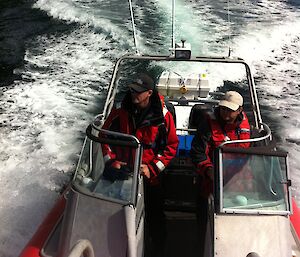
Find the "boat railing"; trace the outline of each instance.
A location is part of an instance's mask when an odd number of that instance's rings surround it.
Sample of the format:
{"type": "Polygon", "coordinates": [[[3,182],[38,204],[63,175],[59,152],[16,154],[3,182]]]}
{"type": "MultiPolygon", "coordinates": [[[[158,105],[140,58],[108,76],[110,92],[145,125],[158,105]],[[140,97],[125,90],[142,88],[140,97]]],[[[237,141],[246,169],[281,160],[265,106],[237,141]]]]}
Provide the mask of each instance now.
{"type": "Polygon", "coordinates": [[[266,133],[266,135],[254,138],[246,139],[242,140],[238,140],[226,141],[219,145],[219,147],[224,147],[222,146],[230,144],[245,143],[250,143],[259,142],[268,139],[272,139],[272,135],[271,130],[268,125],[264,123],[260,123],[260,124],[263,128],[263,132],[264,130],[266,133]]]}
{"type": "MultiPolygon", "coordinates": [[[[227,144],[245,143],[249,142],[250,143],[262,141],[268,138],[271,138],[271,131],[267,124],[263,123],[260,124],[263,126],[263,130],[261,131],[265,131],[265,135],[263,136],[247,139],[242,140],[238,140],[226,141],[222,143],[219,147],[221,147],[227,144]]],[[[197,132],[197,129],[195,128],[176,128],[177,131],[191,132],[193,133],[197,132]]]]}
{"type": "Polygon", "coordinates": [[[90,241],[85,239],[83,240],[84,239],[80,240],[74,245],[69,254],[68,257],[82,257],[80,256],[87,257],[95,257],[94,252],[92,245],[90,241]]]}
{"type": "MultiPolygon", "coordinates": [[[[115,101],[115,97],[118,91],[117,89],[119,85],[118,83],[120,76],[120,72],[123,66],[125,66],[127,61],[131,60],[142,61],[154,61],[158,62],[163,61],[167,62],[174,61],[172,62],[201,63],[221,63],[236,64],[240,64],[245,66],[246,73],[249,89],[251,100],[251,106],[253,106],[253,111],[255,126],[256,128],[262,121],[258,103],[254,81],[253,77],[251,73],[249,65],[242,59],[238,58],[230,58],[222,56],[217,57],[206,56],[192,57],[188,59],[177,59],[173,57],[167,56],[159,56],[137,55],[125,55],[116,62],[109,87],[108,86],[107,95],[102,114],[102,121],[106,119],[111,110],[113,106],[115,101]]],[[[200,100],[203,102],[207,101],[211,102],[211,99],[194,99],[195,103],[200,100]]],[[[179,100],[179,104],[185,103],[183,100],[179,100]]],[[[217,93],[217,95],[221,95],[221,93],[217,93]]],[[[216,103],[219,101],[215,99],[216,103]]],[[[211,92],[208,94],[212,94],[211,92]]],[[[173,101],[176,99],[172,99],[173,101]]]]}
{"type": "Polygon", "coordinates": [[[141,143],[137,137],[129,134],[112,131],[100,128],[94,125],[96,124],[93,123],[89,125],[86,131],[87,136],[94,141],[99,142],[101,143],[106,141],[108,142],[111,140],[102,137],[100,136],[102,132],[103,135],[114,136],[123,138],[127,138],[131,140],[131,144],[129,140],[129,142],[121,143],[123,142],[118,141],[118,144],[127,145],[131,145],[136,147],[139,145],[141,145],[141,143]]]}

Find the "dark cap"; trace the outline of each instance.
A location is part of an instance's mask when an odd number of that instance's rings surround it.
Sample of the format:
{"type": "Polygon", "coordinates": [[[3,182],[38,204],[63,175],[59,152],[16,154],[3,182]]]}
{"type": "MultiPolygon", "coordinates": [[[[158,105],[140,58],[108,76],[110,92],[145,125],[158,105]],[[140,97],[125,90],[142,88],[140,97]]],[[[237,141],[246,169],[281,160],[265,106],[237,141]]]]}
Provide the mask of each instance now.
{"type": "Polygon", "coordinates": [[[148,90],[153,90],[154,88],[154,82],[152,78],[146,74],[139,74],[137,78],[134,80],[133,81],[128,87],[131,88],[135,91],[140,93],[148,90]]]}

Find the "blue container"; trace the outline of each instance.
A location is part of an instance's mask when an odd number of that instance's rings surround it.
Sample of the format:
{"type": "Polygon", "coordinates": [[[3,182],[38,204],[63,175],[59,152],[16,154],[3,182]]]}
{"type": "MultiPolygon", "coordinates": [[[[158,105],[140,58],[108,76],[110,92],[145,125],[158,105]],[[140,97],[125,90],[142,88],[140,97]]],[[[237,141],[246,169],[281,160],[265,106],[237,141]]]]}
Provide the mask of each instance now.
{"type": "Polygon", "coordinates": [[[191,148],[191,145],[194,135],[180,135],[178,136],[179,142],[177,153],[177,156],[189,156],[191,148]]]}

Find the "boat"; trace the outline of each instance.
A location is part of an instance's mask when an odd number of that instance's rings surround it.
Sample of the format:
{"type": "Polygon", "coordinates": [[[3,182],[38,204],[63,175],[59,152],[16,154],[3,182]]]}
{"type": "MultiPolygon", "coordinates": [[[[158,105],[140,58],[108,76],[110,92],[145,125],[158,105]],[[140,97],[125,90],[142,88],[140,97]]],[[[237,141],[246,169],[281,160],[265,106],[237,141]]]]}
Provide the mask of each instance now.
{"type": "Polygon", "coordinates": [[[123,56],[116,62],[107,91],[107,95],[103,110],[87,128],[84,143],[73,179],[64,191],[55,205],[21,253],[19,257],[95,257],[134,257],[153,256],[147,252],[144,227],[145,219],[143,177],[140,173],[143,146],[135,136],[101,129],[103,124],[113,107],[118,104],[128,85],[136,74],[142,72],[150,74],[157,82],[157,89],[164,98],[165,105],[173,115],[179,140],[178,153],[161,175],[165,196],[164,211],[166,215],[168,233],[166,240],[165,257],[192,256],[220,257],[263,257],[267,256],[280,257],[300,256],[300,212],[290,190],[291,182],[289,174],[288,153],[278,148],[273,139],[271,129],[262,120],[256,88],[250,67],[243,59],[229,56],[193,56],[190,45],[183,40],[176,44],[172,38],[172,54],[164,56],[135,54],[123,56]],[[252,144],[249,148],[229,147],[241,140],[226,141],[216,149],[214,159],[214,192],[209,197],[209,206],[205,209],[206,217],[205,231],[199,236],[196,211],[198,186],[196,170],[190,157],[191,143],[199,123],[205,122],[204,116],[213,110],[228,89],[240,92],[244,98],[244,109],[251,124],[251,138],[243,141],[252,144]],[[102,148],[106,145],[130,152],[134,161],[130,171],[125,178],[109,181],[102,175],[106,168],[102,148]],[[228,179],[224,179],[230,171],[233,164],[236,172],[228,179]]]}
{"type": "Polygon", "coordinates": [[[229,146],[240,141],[226,141],[215,152],[215,178],[214,193],[210,197],[207,212],[207,227],[205,235],[204,257],[217,256],[299,256],[299,212],[291,194],[287,152],[280,150],[274,142],[270,128],[262,121],[256,89],[250,68],[243,59],[230,57],[192,57],[190,49],[182,42],[177,44],[174,56],[126,55],[116,61],[103,110],[87,128],[86,136],[74,177],[32,239],[21,253],[21,257],[44,256],[59,256],[63,257],[86,256],[118,257],[122,256],[135,257],[148,256],[145,251],[144,228],[145,215],[144,204],[143,178],[139,173],[143,146],[135,136],[105,130],[101,127],[113,106],[117,104],[131,77],[142,70],[154,76],[157,80],[157,89],[164,97],[166,105],[173,115],[179,140],[177,155],[165,170],[162,179],[165,192],[165,210],[169,232],[166,241],[166,256],[198,256],[200,251],[198,242],[195,194],[197,194],[196,173],[190,157],[191,142],[199,122],[204,122],[203,118],[205,114],[213,109],[227,90],[238,90],[245,99],[244,109],[251,124],[252,137],[246,141],[252,144],[250,148],[235,148],[229,146]],[[134,165],[128,178],[112,182],[108,181],[103,177],[104,163],[102,148],[105,144],[131,151],[134,157],[134,165]],[[232,164],[239,171],[228,181],[223,180],[232,164]],[[244,175],[250,171],[250,178],[244,175]],[[293,207],[296,212],[291,216],[293,207]]]}

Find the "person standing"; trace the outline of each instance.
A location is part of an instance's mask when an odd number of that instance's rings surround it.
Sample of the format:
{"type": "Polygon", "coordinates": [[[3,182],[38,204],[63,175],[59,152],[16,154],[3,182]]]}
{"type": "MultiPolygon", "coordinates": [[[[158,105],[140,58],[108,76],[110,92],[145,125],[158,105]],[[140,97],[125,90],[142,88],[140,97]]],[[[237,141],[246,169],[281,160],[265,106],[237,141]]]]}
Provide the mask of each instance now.
{"type": "MultiPolygon", "coordinates": [[[[165,107],[161,95],[156,91],[153,79],[146,74],[141,74],[129,85],[129,89],[122,102],[120,108],[113,108],[102,128],[128,134],[135,135],[142,142],[143,150],[142,163],[140,169],[141,174],[144,176],[145,206],[145,211],[146,229],[149,230],[149,234],[154,250],[154,255],[158,256],[162,256],[164,249],[166,230],[165,218],[163,210],[164,201],[162,188],[160,182],[160,174],[173,158],[176,154],[178,143],[174,121],[172,115],[165,107]]],[[[118,160],[116,154],[108,149],[106,149],[104,158],[107,164],[119,168],[125,163],[118,160]]]]}

